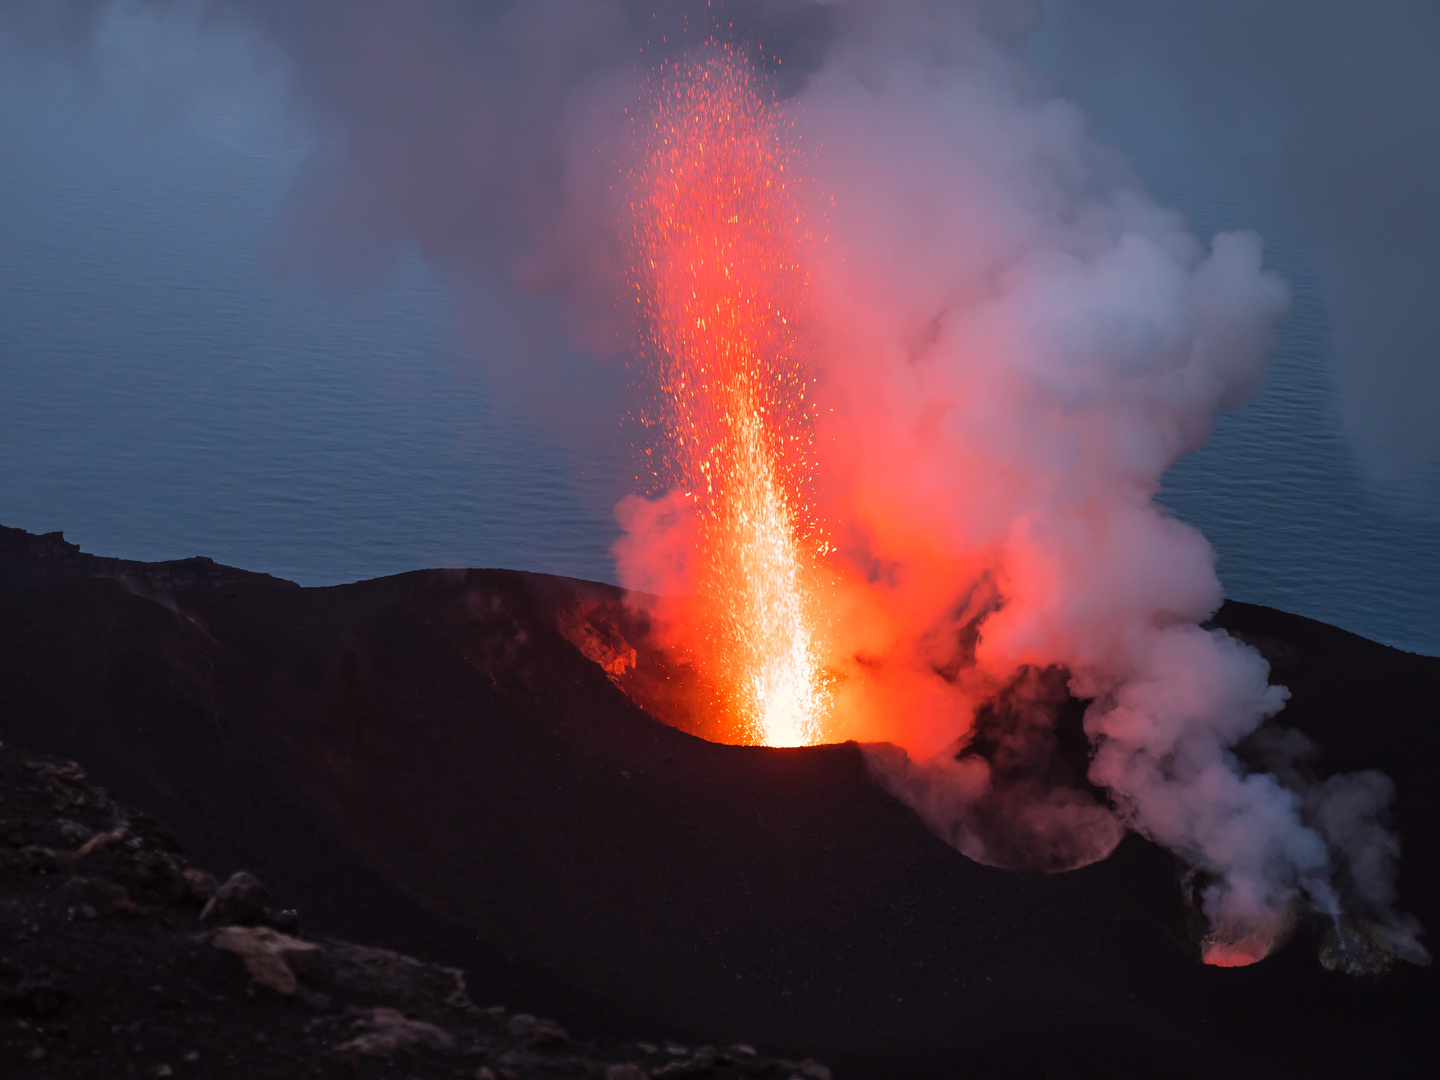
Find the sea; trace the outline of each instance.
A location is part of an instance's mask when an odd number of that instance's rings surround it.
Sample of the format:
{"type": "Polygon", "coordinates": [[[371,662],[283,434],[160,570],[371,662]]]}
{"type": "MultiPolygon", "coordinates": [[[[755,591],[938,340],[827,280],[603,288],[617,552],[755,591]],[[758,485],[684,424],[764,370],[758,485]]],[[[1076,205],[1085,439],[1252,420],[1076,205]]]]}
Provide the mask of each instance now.
{"type": "MultiPolygon", "coordinates": [[[[496,387],[494,350],[458,334],[452,296],[416,253],[402,251],[383,274],[342,279],[277,258],[275,238],[311,145],[271,73],[249,61],[206,71],[207,89],[179,107],[167,93],[176,73],[131,70],[118,52],[84,75],[65,65],[10,63],[0,74],[0,523],[39,532],[58,530],[90,552],[151,561],[196,555],[318,586],[433,566],[505,566],[611,581],[615,501],[635,484],[628,433],[617,415],[611,435],[577,440],[496,387]]],[[[1164,502],[1211,540],[1227,596],[1307,615],[1406,650],[1440,656],[1440,506],[1419,514],[1368,486],[1342,428],[1331,369],[1324,294],[1302,251],[1281,237],[1268,248],[1270,262],[1290,280],[1295,306],[1261,393],[1220,420],[1209,445],[1181,461],[1165,478],[1164,502]]],[[[1110,132],[1160,200],[1184,208],[1200,234],[1256,222],[1245,199],[1198,175],[1186,150],[1138,125],[1110,132]]]]}

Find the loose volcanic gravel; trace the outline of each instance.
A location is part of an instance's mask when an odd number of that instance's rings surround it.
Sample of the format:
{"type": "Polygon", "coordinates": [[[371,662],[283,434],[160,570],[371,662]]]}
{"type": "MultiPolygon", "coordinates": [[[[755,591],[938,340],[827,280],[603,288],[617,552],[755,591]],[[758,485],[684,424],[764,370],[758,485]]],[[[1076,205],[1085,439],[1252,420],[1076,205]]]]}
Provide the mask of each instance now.
{"type": "Polygon", "coordinates": [[[829,1080],[829,1069],[817,1063],[762,1058],[749,1046],[693,1048],[669,1042],[576,1041],[553,1021],[471,1001],[463,971],[420,962],[403,954],[331,940],[306,939],[297,913],[278,907],[258,880],[241,872],[223,884],[186,863],[175,840],[152,817],[120,807],[75,764],[0,746],[0,1074],[7,1076],[112,1077],[459,1077],[500,1080],[528,1077],[602,1077],[609,1080],[694,1077],[829,1080]]]}

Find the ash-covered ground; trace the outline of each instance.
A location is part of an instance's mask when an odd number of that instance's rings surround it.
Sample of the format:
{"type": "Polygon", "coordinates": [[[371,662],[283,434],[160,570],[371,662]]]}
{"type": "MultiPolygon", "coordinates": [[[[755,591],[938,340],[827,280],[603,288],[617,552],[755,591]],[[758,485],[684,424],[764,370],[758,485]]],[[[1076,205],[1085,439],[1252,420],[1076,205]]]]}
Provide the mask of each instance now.
{"type": "MultiPolygon", "coordinates": [[[[1198,927],[1173,856],[1132,834],[1108,860],[1064,874],[1018,874],[976,864],[943,843],[874,783],[855,744],[787,750],[716,745],[655,721],[601,667],[620,625],[594,625],[618,598],[608,587],[506,571],[431,571],[314,590],[198,560],[156,565],[96,559],[53,536],[0,532],[0,739],[27,750],[5,755],[6,792],[34,792],[7,851],[4,942],[6,1064],[65,1076],[66,1062],[96,1062],[95,1070],[208,1068],[217,1076],[360,1068],[403,1077],[492,1068],[542,1076],[546,1065],[502,1055],[536,1053],[606,1068],[625,1060],[653,1075],[762,1065],[696,1053],[746,1042],[793,1064],[818,1058],[842,1077],[1401,1077],[1427,1075],[1440,1049],[1437,971],[1403,964],[1364,980],[1327,970],[1318,960],[1328,927],[1304,922],[1278,953],[1251,968],[1219,970],[1198,962],[1198,927]],[[274,928],[320,947],[275,946],[299,968],[294,995],[259,984],[240,954],[264,946],[242,935],[220,948],[199,912],[208,884],[171,867],[176,845],[220,882],[248,870],[271,890],[274,928]],[[335,1048],[374,1035],[394,1016],[450,1036],[418,1035],[394,1060],[335,1048]],[[552,1018],[574,1041],[546,1048],[513,1016],[471,1011],[447,968],[464,968],[468,999],[552,1018]],[[357,952],[330,937],[415,956],[436,968],[395,962],[347,982],[357,952]],[[70,759],[134,812],[73,805],[70,759]],[[86,832],[106,836],[123,817],[125,836],[78,857],[86,832]]],[[[1318,773],[1379,767],[1397,783],[1393,825],[1403,841],[1398,906],[1440,926],[1440,793],[1430,779],[1440,757],[1440,660],[1402,653],[1279,611],[1228,603],[1217,621],[1261,648],[1294,695],[1282,718],[1322,746],[1318,773]]],[[[661,669],[640,698],[676,703],[661,669]]]]}
{"type": "Polygon", "coordinates": [[[242,872],[222,883],[187,863],[176,840],[154,819],[119,805],[76,764],[3,746],[0,750],[0,904],[5,936],[0,948],[0,1074],[64,1077],[191,1077],[404,1076],[514,1080],[521,1076],[602,1077],[606,1080],[641,1080],[645,1077],[771,1077],[828,1080],[829,1070],[813,1061],[766,1060],[748,1046],[688,1047],[669,1041],[575,1040],[555,1021],[471,1000],[463,970],[424,963],[399,953],[311,935],[252,875],[242,872]]]}

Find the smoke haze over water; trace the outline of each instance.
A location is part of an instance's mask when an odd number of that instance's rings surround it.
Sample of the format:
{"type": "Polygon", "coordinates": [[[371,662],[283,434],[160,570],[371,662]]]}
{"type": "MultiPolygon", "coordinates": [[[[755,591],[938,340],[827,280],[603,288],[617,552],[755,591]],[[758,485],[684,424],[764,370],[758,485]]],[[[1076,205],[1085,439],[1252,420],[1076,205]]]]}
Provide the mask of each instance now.
{"type": "Polygon", "coordinates": [[[1047,69],[1119,125],[1141,121],[1145,113],[1164,115],[1167,127],[1216,160],[1231,162],[1252,213],[1262,213],[1293,235],[1320,271],[1334,340],[1333,367],[1344,424],[1369,482],[1386,492],[1392,507],[1409,517],[1440,520],[1440,427],[1433,422],[1440,400],[1440,319],[1431,300],[1440,286],[1440,212],[1432,195],[1440,181],[1440,74],[1433,61],[1440,38],[1440,8],[1427,0],[1388,0],[1356,5],[1337,0],[1194,3],[1171,0],[1049,0],[1041,50],[1047,69]]]}
{"type": "MultiPolygon", "coordinates": [[[[500,390],[579,444],[608,437],[635,397],[623,370],[634,329],[617,313],[626,253],[613,212],[629,121],[646,70],[716,34],[752,49],[808,147],[829,233],[813,265],[817,365],[823,370],[819,510],[840,541],[838,616],[831,663],[849,674],[834,736],[891,742],[876,771],[954,844],[988,861],[1072,866],[1106,854],[1126,824],[1170,848],[1199,873],[1198,899],[1225,949],[1263,953],[1301,909],[1333,915],[1342,895],[1354,914],[1383,924],[1395,951],[1419,959],[1413,925],[1389,907],[1394,842],[1375,823],[1387,796],[1383,780],[1363,776],[1306,786],[1279,756],[1273,774],[1246,771],[1233,749],[1285,703],[1255,651],[1201,625],[1223,599],[1209,543],[1154,503],[1166,470],[1209,437],[1216,414],[1254,394],[1287,304],[1286,284],[1264,268],[1261,238],[1239,231],[1200,241],[1180,216],[1152,202],[1124,162],[1091,138],[1084,113],[1056,95],[1023,55],[1041,9],[1032,3],[784,2],[644,4],[571,0],[510,4],[234,1],[205,9],[280,47],[292,91],[315,121],[316,143],[288,212],[286,256],[346,274],[380,272],[412,245],[450,290],[459,335],[503,334],[516,348],[489,368],[500,390]],[[999,801],[992,767],[960,754],[980,717],[1043,734],[1063,696],[1089,702],[1082,721],[1095,753],[1088,777],[1110,794],[1110,807],[1059,783],[1026,787],[999,801]],[[980,812],[1026,823],[1004,857],[992,832],[968,827],[980,812]]],[[[82,43],[105,7],[80,3],[20,22],[25,32],[82,43]]],[[[1341,341],[1362,340],[1377,309],[1356,284],[1354,312],[1341,341]]],[[[1386,368],[1412,401],[1410,374],[1427,388],[1430,369],[1397,361],[1386,368]]],[[[1419,434],[1409,459],[1431,460],[1419,434]]]]}

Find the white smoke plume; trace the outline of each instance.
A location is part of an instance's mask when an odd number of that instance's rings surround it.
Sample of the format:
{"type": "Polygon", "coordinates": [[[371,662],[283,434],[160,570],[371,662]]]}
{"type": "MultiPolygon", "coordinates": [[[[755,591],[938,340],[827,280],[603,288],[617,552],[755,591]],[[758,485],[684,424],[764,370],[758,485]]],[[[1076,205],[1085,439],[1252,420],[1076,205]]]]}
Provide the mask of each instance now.
{"type": "MultiPolygon", "coordinates": [[[[988,787],[983,765],[956,753],[973,722],[965,679],[921,672],[979,671],[994,685],[1028,670],[1065,669],[1094,751],[1088,777],[1108,792],[1118,817],[1204,874],[1200,903],[1213,928],[1208,957],[1224,964],[1259,958],[1304,910],[1339,917],[1341,882],[1355,914],[1380,921],[1399,955],[1422,960],[1413,924],[1390,909],[1395,840],[1374,822],[1387,793],[1374,776],[1340,777],[1300,791],[1242,765],[1233,750],[1286,702],[1256,650],[1202,624],[1223,600],[1209,544],[1154,503],[1166,469],[1208,437],[1215,414],[1254,392],[1288,301],[1285,283],[1263,269],[1259,237],[1227,232],[1202,245],[1177,214],[1163,210],[1089,137],[1083,115],[1052,95],[988,23],[996,9],[983,5],[849,3],[827,61],[793,105],[832,203],[817,285],[827,393],[821,448],[831,466],[832,517],[852,523],[866,563],[881,567],[866,602],[896,616],[883,645],[887,664],[912,656],[906,678],[871,680],[879,713],[909,713],[890,733],[919,763],[878,754],[878,772],[946,837],[986,855],[966,824],[988,787]],[[939,657],[936,631],[981,581],[992,582],[997,598],[939,657]],[[914,715],[949,709],[950,726],[914,715]]],[[[1043,863],[1085,862],[1114,845],[1102,815],[1067,794],[1037,828],[1043,863]]]]}
{"type": "Polygon", "coordinates": [[[1397,513],[1433,521],[1440,510],[1440,427],[1433,422],[1440,385],[1436,346],[1440,315],[1431,299],[1440,283],[1434,252],[1440,214],[1433,192],[1440,181],[1440,68],[1433,60],[1440,43],[1440,7],[1431,0],[1278,0],[1196,3],[1191,0],[1047,0],[1047,66],[1108,114],[1117,102],[1141,115],[1149,108],[1166,113],[1166,127],[1213,160],[1223,160],[1244,146],[1245,171],[1231,169],[1239,194],[1305,250],[1307,262],[1322,278],[1332,339],[1329,372],[1338,387],[1335,404],[1370,490],[1385,494],[1397,513]]]}
{"type": "MultiPolygon", "coordinates": [[[[336,267],[379,265],[414,244],[456,292],[462,331],[489,332],[495,311],[508,311],[516,358],[495,376],[540,408],[609,429],[627,382],[621,361],[633,338],[615,303],[626,271],[613,189],[625,181],[617,147],[648,71],[713,36],[750,46],[804,141],[807,166],[825,200],[811,275],[822,410],[816,431],[821,514],[835,533],[846,584],[836,599],[834,666],[847,674],[832,735],[874,742],[875,773],[953,845],[989,862],[1061,869],[1105,856],[1128,826],[1172,850],[1191,867],[1217,962],[1259,958],[1303,912],[1367,920],[1384,950],[1424,962],[1415,923],[1393,909],[1394,838],[1382,826],[1389,782],[1377,774],[1307,780],[1291,744],[1266,773],[1246,768],[1235,749],[1285,705],[1255,650],[1203,625],[1224,598],[1208,542],[1155,504],[1165,470],[1208,438],[1215,415],[1255,391],[1288,299],[1285,283],[1265,270],[1259,236],[1226,232],[1203,244],[1179,215],[1154,204],[1122,162],[1093,139],[1079,109],[1055,96],[1022,56],[1040,8],[1022,0],[743,0],[650,5],[618,0],[394,4],[377,0],[218,0],[188,6],[248,26],[289,56],[295,95],[317,119],[320,149],[297,196],[292,233],[336,267]],[[1061,714],[1083,701],[1083,744],[1069,747],[1061,714]]],[[[10,26],[62,37],[90,30],[107,5],[17,3],[10,26]]],[[[634,523],[674,549],[657,515],[634,523]]],[[[634,541],[623,550],[637,574],[648,567],[634,541]]]]}

